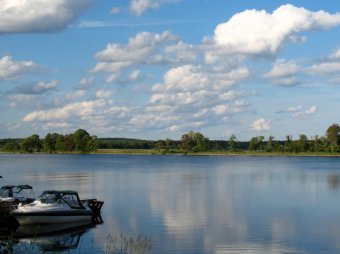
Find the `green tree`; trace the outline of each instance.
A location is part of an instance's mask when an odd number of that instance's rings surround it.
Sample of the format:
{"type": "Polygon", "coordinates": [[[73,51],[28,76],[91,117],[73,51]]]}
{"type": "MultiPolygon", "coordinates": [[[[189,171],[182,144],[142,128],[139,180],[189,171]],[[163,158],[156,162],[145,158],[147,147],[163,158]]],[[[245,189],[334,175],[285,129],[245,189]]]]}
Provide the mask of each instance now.
{"type": "Polygon", "coordinates": [[[164,140],[158,140],[155,145],[155,148],[161,153],[163,153],[165,151],[165,147],[166,145],[164,140]]]}
{"type": "Polygon", "coordinates": [[[268,138],[268,139],[265,150],[268,152],[272,152],[274,149],[275,144],[274,142],[274,138],[271,134],[268,138]]]}
{"type": "Polygon", "coordinates": [[[48,153],[52,153],[56,151],[56,146],[57,140],[59,136],[59,134],[55,133],[52,134],[48,133],[45,137],[43,145],[44,149],[44,151],[48,153]]]}
{"type": "Polygon", "coordinates": [[[238,150],[238,142],[236,136],[233,134],[232,134],[229,139],[228,142],[228,150],[234,152],[238,150]]]}
{"type": "Polygon", "coordinates": [[[98,145],[98,140],[97,136],[93,135],[93,137],[92,135],[88,141],[87,146],[87,151],[95,151],[97,149],[98,145]]]}
{"type": "Polygon", "coordinates": [[[339,152],[340,150],[340,126],[337,124],[332,124],[331,127],[330,125],[326,131],[326,136],[330,144],[330,146],[328,150],[331,152],[339,152]]]}
{"type": "Polygon", "coordinates": [[[19,151],[20,150],[20,146],[19,143],[13,140],[10,140],[6,142],[3,148],[4,151],[14,153],[19,151]]]}
{"type": "Polygon", "coordinates": [[[209,139],[207,138],[202,134],[198,132],[195,132],[191,131],[187,133],[183,135],[182,134],[180,146],[182,150],[184,153],[191,152],[200,152],[205,151],[208,149],[209,139]]]}
{"type": "Polygon", "coordinates": [[[64,141],[64,151],[74,151],[75,149],[75,141],[74,134],[67,134],[66,136],[65,134],[64,141]]]}
{"type": "Polygon", "coordinates": [[[329,141],[331,145],[339,145],[340,141],[340,126],[337,124],[332,124],[331,127],[330,125],[326,131],[326,136],[329,141]]]}
{"type": "Polygon", "coordinates": [[[291,152],[289,153],[293,152],[293,145],[292,136],[288,135],[286,136],[286,140],[284,144],[284,151],[287,152],[291,152]]]}
{"type": "Polygon", "coordinates": [[[66,151],[65,144],[65,136],[60,134],[60,136],[59,134],[56,140],[56,146],[55,144],[56,151],[66,151]]]}
{"type": "Polygon", "coordinates": [[[90,135],[86,130],[82,129],[77,129],[79,130],[75,131],[73,135],[74,139],[74,147],[76,151],[84,152],[88,152],[96,150],[97,144],[97,137],[95,136],[90,136],[90,135]]]}
{"type": "Polygon", "coordinates": [[[307,136],[303,134],[301,134],[300,133],[299,138],[297,141],[297,151],[300,152],[304,152],[308,151],[309,147],[309,141],[307,136]]]}
{"type": "Polygon", "coordinates": [[[259,137],[254,137],[250,140],[248,148],[250,151],[261,150],[263,150],[263,144],[264,136],[257,136],[259,137]]]}
{"type": "Polygon", "coordinates": [[[34,134],[29,137],[28,137],[21,141],[20,146],[21,151],[24,152],[28,152],[30,153],[37,152],[41,151],[42,147],[42,143],[40,139],[39,140],[39,135],[34,134]]]}

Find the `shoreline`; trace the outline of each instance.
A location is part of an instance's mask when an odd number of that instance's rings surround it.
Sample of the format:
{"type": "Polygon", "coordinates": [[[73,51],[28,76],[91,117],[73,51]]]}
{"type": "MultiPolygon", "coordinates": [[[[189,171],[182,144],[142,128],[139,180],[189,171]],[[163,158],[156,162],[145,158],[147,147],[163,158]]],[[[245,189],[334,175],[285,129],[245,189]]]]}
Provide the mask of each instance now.
{"type": "Polygon", "coordinates": [[[0,154],[36,154],[73,155],[81,155],[85,154],[100,155],[154,155],[158,156],[162,155],[167,156],[171,155],[184,156],[247,156],[270,157],[340,157],[340,153],[329,153],[311,152],[297,153],[265,152],[261,152],[241,151],[237,152],[221,151],[199,152],[191,152],[187,153],[173,152],[169,153],[159,152],[158,150],[150,149],[97,149],[97,151],[88,153],[70,152],[66,152],[46,153],[42,152],[28,153],[20,153],[22,152],[15,153],[0,151],[0,154]]]}

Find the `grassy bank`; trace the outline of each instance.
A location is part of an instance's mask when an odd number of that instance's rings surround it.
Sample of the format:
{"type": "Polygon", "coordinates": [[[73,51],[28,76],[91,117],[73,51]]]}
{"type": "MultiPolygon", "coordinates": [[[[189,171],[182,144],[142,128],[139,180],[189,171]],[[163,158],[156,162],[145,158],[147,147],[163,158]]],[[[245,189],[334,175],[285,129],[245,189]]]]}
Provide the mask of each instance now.
{"type": "MultiPolygon", "coordinates": [[[[123,154],[138,155],[171,155],[204,156],[263,156],[272,157],[276,156],[287,157],[332,157],[340,157],[340,153],[313,152],[290,153],[276,152],[252,151],[240,151],[236,152],[224,151],[218,151],[196,152],[189,152],[184,154],[180,151],[174,151],[170,153],[166,153],[155,149],[98,149],[90,154],[117,154],[125,155],[123,154]]],[[[76,152],[56,152],[53,154],[83,154],[80,152],[76,152]]],[[[0,150],[0,154],[13,154],[13,153],[0,150]]],[[[47,153],[41,152],[35,152],[31,154],[45,154],[47,153]]],[[[29,154],[31,153],[15,152],[18,154],[29,154]]]]}
{"type": "MultiPolygon", "coordinates": [[[[327,157],[340,157],[340,153],[325,153],[315,152],[293,153],[273,152],[251,151],[241,151],[237,152],[223,151],[208,151],[210,152],[187,153],[184,155],[196,156],[284,156],[304,156],[327,157]]],[[[124,154],[147,155],[158,155],[162,154],[171,155],[182,155],[184,154],[180,152],[170,153],[162,153],[157,150],[153,149],[99,149],[93,154],[124,154]]]]}

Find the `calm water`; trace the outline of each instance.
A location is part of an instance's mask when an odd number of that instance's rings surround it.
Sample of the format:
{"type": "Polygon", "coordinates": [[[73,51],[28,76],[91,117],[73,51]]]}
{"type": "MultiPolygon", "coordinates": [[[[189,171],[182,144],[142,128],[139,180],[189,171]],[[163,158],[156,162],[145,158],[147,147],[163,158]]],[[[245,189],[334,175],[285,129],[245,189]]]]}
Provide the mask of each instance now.
{"type": "Polygon", "coordinates": [[[51,244],[61,239],[65,242],[64,253],[108,253],[108,249],[120,248],[124,238],[130,238],[142,248],[139,253],[260,253],[340,253],[340,158],[228,157],[153,156],[106,155],[0,155],[0,173],[4,178],[0,180],[0,184],[28,184],[34,186],[36,195],[47,189],[73,189],[78,191],[81,198],[97,198],[105,201],[102,211],[103,224],[92,227],[85,227],[62,234],[30,238],[15,238],[13,250],[18,253],[25,249],[33,253],[45,252],[51,244]]]}

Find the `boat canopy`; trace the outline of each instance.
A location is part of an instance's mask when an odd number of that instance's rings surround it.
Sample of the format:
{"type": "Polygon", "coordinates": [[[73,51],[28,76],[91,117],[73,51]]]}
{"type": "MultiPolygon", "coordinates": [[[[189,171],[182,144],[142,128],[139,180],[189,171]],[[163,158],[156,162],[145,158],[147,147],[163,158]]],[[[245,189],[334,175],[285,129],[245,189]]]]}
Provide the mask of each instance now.
{"type": "Polygon", "coordinates": [[[65,203],[72,208],[84,208],[79,198],[78,192],[70,190],[64,190],[60,191],[56,190],[46,190],[48,191],[44,191],[38,199],[43,203],[56,203],[60,202],[65,203]]]}
{"type": "Polygon", "coordinates": [[[45,194],[43,193],[48,194],[57,194],[59,193],[61,195],[67,195],[65,194],[72,195],[78,195],[78,192],[71,190],[47,190],[42,193],[45,194]]]}
{"type": "Polygon", "coordinates": [[[26,196],[34,196],[33,191],[33,187],[29,185],[5,185],[0,188],[0,195],[2,198],[9,197],[18,197],[24,195],[26,196]],[[27,194],[29,193],[25,193],[25,190],[31,190],[31,191],[30,195],[27,194]]]}
{"type": "Polygon", "coordinates": [[[12,189],[17,188],[21,190],[24,189],[33,189],[33,187],[29,185],[16,185],[18,186],[14,185],[4,185],[6,186],[2,186],[1,189],[4,190],[12,189]]]}

